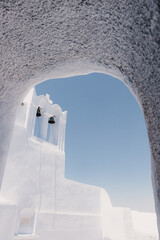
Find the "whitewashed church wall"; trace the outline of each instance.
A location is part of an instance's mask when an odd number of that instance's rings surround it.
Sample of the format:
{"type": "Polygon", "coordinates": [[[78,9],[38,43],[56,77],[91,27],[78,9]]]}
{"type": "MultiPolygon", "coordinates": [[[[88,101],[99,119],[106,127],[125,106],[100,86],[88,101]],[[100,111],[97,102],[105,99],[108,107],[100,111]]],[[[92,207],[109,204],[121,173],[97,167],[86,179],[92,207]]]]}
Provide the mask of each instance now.
{"type": "Polygon", "coordinates": [[[16,206],[12,204],[6,203],[2,201],[0,201],[0,239],[3,240],[13,240],[13,236],[15,231],[16,222],[17,218],[16,210],[16,206]]]}
{"type": "Polygon", "coordinates": [[[106,210],[108,211],[104,211],[102,217],[102,234],[103,238],[101,239],[107,239],[116,240],[120,239],[121,240],[135,240],[134,237],[134,232],[132,220],[131,213],[130,209],[120,208],[110,208],[106,210]],[[127,219],[126,217],[127,215],[127,219]]]}
{"type": "Polygon", "coordinates": [[[154,239],[158,238],[158,233],[157,224],[156,226],[157,221],[156,214],[151,212],[149,213],[134,211],[132,211],[132,218],[134,230],[135,232],[140,233],[144,232],[147,236],[147,234],[156,238],[154,239]]]}
{"type": "Polygon", "coordinates": [[[101,200],[101,190],[100,188],[85,184],[80,183],[70,180],[65,179],[63,183],[57,181],[56,205],[56,208],[58,212],[65,212],[69,213],[70,212],[75,213],[90,214],[88,213],[96,214],[100,215],[101,210],[100,206],[101,200]]]}
{"type": "Polygon", "coordinates": [[[50,213],[46,214],[47,213],[41,213],[40,216],[38,229],[40,230],[36,233],[40,235],[40,240],[45,240],[51,238],[51,239],[62,240],[68,240],[72,239],[81,240],[102,240],[101,235],[101,218],[100,216],[90,215],[84,215],[59,213],[53,213],[55,214],[50,213]],[[46,232],[49,231],[50,235],[46,232]]]}
{"type": "Polygon", "coordinates": [[[2,188],[2,192],[5,197],[16,203],[23,208],[23,206],[35,208],[50,209],[55,209],[55,205],[57,211],[72,212],[79,212],[99,214],[100,212],[101,196],[101,192],[100,188],[64,179],[65,161],[65,155],[61,153],[51,144],[41,141],[39,142],[35,140],[26,138],[24,129],[16,125],[16,129],[10,150],[3,181],[2,188]]]}
{"type": "Polygon", "coordinates": [[[26,132],[22,128],[17,126],[14,135],[10,149],[7,163],[2,184],[2,193],[6,198],[22,207],[24,206],[31,207],[35,208],[38,204],[39,174],[40,149],[40,145],[35,142],[28,141],[26,137],[26,132]],[[22,137],[21,133],[25,133],[24,137],[22,137]]]}

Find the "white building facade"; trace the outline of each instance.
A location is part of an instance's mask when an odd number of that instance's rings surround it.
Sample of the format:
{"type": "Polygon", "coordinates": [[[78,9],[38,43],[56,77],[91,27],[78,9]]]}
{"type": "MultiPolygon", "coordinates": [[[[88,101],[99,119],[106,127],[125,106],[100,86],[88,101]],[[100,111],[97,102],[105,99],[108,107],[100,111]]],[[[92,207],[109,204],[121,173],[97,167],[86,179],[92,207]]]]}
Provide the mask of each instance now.
{"type": "Polygon", "coordinates": [[[113,208],[108,195],[104,189],[97,187],[76,182],[65,178],[65,129],[67,112],[62,112],[61,108],[57,104],[53,104],[48,95],[44,96],[37,96],[33,88],[27,96],[17,111],[17,117],[15,125],[7,163],[2,184],[0,203],[0,215],[2,216],[0,222],[0,240],[7,240],[37,239],[42,240],[131,240],[135,239],[135,227],[130,209],[124,208],[113,208]]]}

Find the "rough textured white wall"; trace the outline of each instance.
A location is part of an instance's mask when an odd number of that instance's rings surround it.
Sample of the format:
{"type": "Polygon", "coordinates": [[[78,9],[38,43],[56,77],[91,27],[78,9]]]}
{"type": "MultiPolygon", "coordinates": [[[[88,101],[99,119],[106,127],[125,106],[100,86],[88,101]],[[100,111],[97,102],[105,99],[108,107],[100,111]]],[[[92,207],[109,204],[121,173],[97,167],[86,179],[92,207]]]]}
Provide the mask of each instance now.
{"type": "Polygon", "coordinates": [[[12,129],[15,116],[15,109],[31,86],[46,79],[79,74],[83,74],[94,71],[104,72],[116,76],[124,82],[134,94],[138,100],[142,108],[145,117],[151,149],[152,159],[152,175],[155,200],[158,219],[160,219],[160,125],[159,117],[160,115],[160,83],[159,79],[160,73],[160,38],[159,34],[160,30],[160,9],[158,0],[134,0],[136,1],[117,0],[113,1],[109,0],[94,1],[88,0],[63,1],[41,0],[31,1],[8,0],[10,1],[0,1],[1,39],[0,44],[1,59],[0,76],[1,85],[0,92],[0,134],[1,170],[0,175],[2,179],[12,129]]]}

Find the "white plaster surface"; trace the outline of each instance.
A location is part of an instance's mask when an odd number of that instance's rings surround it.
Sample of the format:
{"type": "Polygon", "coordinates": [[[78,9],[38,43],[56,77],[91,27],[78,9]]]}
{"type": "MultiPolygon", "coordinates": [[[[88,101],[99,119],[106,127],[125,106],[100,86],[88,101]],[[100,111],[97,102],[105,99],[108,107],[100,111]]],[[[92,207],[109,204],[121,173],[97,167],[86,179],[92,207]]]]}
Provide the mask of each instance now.
{"type": "Polygon", "coordinates": [[[5,239],[9,240],[13,239],[14,234],[15,230],[16,222],[17,218],[16,205],[13,204],[1,198],[0,199],[0,239],[5,240],[5,239]]]}
{"type": "MultiPolygon", "coordinates": [[[[158,234],[157,235],[155,230],[156,222],[156,217],[154,213],[145,213],[134,211],[132,211],[133,226],[136,232],[142,235],[143,235],[143,233],[147,234],[154,239],[154,238],[158,238],[158,234]]],[[[158,233],[158,231],[156,232],[158,233]]]]}

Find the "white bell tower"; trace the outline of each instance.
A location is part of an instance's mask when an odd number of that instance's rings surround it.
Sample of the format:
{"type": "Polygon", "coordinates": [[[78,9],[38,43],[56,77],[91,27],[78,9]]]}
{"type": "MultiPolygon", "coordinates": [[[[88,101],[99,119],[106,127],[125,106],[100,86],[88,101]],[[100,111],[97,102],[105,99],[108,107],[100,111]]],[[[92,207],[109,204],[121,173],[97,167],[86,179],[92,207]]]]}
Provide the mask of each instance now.
{"type": "Polygon", "coordinates": [[[52,104],[52,100],[50,100],[50,97],[47,93],[46,96],[40,95],[42,96],[37,96],[35,92],[35,91],[34,87],[28,94],[24,100],[23,104],[19,107],[17,117],[18,115],[16,122],[26,128],[28,137],[33,138],[34,138],[35,133],[37,130],[37,137],[44,140],[49,142],[55,145],[59,150],[64,151],[65,141],[65,132],[66,120],[67,112],[62,112],[62,110],[60,106],[56,104],[52,104]],[[36,119],[36,116],[37,110],[41,110],[40,111],[41,116],[37,117],[39,119],[36,119]],[[49,119],[53,117],[54,119],[54,123],[49,124],[49,119]]]}
{"type": "Polygon", "coordinates": [[[36,235],[36,227],[40,222],[41,212],[56,212],[56,189],[57,183],[62,182],[64,178],[65,158],[64,147],[65,149],[65,129],[67,112],[63,112],[60,106],[52,103],[47,93],[46,96],[37,96],[34,87],[28,94],[18,109],[12,140],[2,186],[2,193],[5,198],[8,199],[17,206],[17,219],[15,235],[19,240],[18,236],[25,235],[36,235]]]}

